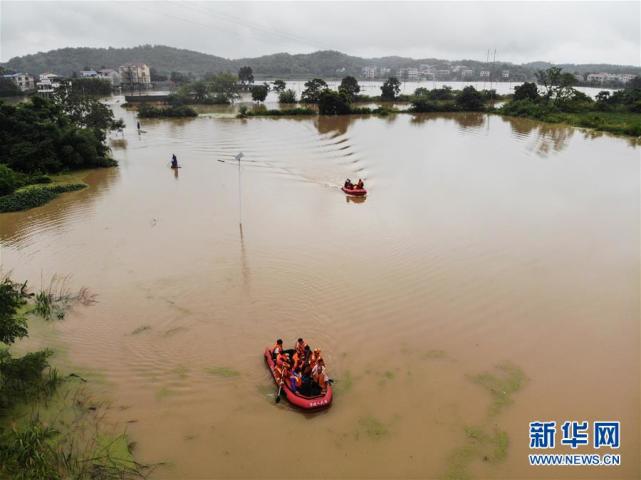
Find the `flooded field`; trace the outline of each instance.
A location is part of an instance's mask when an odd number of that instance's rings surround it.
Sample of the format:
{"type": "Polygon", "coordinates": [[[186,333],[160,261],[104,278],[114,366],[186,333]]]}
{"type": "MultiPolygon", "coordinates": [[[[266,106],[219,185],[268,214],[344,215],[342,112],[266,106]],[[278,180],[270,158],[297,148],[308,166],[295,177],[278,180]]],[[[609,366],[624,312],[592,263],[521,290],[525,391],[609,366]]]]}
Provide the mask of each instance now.
{"type": "Polygon", "coordinates": [[[526,120],[474,114],[373,117],[236,119],[214,114],[189,120],[144,120],[142,135],[135,134],[135,115],[114,105],[129,127],[111,143],[120,168],[89,172],[89,189],[64,195],[42,208],[0,216],[2,268],[37,287],[55,274],[71,275],[70,287],[87,286],[99,296],[97,305],[79,309],[55,326],[72,362],[103,374],[112,404],[108,419],[126,424],[140,461],[166,464],[155,471],[155,478],[279,478],[284,472],[310,478],[637,478],[641,475],[640,406],[640,150],[630,140],[526,120]],[[529,468],[528,422],[537,420],[621,420],[620,468],[529,468]],[[262,359],[263,348],[280,336],[291,344],[299,335],[323,351],[335,384],[335,403],[325,412],[306,415],[274,401],[275,388],[262,359]],[[346,177],[364,179],[370,192],[366,200],[347,199],[338,188],[346,177]],[[176,153],[182,169],[168,169],[172,153],[176,153]],[[242,150],[241,171],[232,158],[242,150]]]}

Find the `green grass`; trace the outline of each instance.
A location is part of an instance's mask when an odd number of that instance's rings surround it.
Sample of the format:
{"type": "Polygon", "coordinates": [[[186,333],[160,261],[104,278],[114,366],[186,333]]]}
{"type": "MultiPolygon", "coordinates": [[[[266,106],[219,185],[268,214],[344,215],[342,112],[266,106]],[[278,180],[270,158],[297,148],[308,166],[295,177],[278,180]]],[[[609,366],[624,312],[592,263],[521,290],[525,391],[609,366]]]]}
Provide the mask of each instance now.
{"type": "Polygon", "coordinates": [[[470,377],[474,382],[483,387],[491,394],[492,400],[489,409],[490,416],[495,416],[501,412],[504,408],[513,402],[512,395],[520,390],[526,382],[527,378],[521,369],[509,363],[504,363],[497,366],[495,372],[487,372],[476,375],[470,377]]]}
{"type": "Polygon", "coordinates": [[[226,367],[218,366],[216,367],[209,367],[205,369],[205,372],[211,375],[227,378],[231,378],[240,376],[240,372],[236,370],[226,367]]]}
{"type": "Polygon", "coordinates": [[[57,197],[61,193],[80,190],[88,186],[82,183],[75,183],[73,184],[35,185],[31,185],[23,188],[11,194],[0,197],[0,213],[15,212],[34,208],[45,204],[57,197]]]}
{"type": "Polygon", "coordinates": [[[379,420],[373,416],[369,415],[364,417],[359,418],[358,423],[358,433],[362,432],[368,437],[374,439],[378,439],[383,437],[389,434],[389,431],[386,425],[379,420]]]}

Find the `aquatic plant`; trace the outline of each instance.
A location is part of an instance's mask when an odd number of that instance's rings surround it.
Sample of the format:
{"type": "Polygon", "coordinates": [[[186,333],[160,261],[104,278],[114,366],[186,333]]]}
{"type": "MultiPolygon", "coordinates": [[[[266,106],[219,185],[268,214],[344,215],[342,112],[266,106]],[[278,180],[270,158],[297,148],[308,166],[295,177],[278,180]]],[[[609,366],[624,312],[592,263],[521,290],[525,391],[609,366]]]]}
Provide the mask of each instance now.
{"type": "Polygon", "coordinates": [[[510,363],[504,363],[496,366],[497,373],[487,372],[472,376],[471,379],[476,383],[488,390],[492,397],[492,401],[489,412],[491,416],[495,416],[504,408],[513,402],[512,395],[521,389],[527,380],[527,378],[522,370],[516,366],[510,363]]]}
{"type": "Polygon", "coordinates": [[[47,320],[64,318],[66,310],[75,303],[79,303],[86,306],[95,303],[95,295],[90,292],[86,287],[82,287],[77,293],[72,293],[67,286],[68,277],[62,277],[54,275],[51,279],[48,287],[41,290],[35,295],[34,313],[47,320]]]}
{"type": "Polygon", "coordinates": [[[205,369],[205,372],[209,374],[227,378],[237,377],[240,376],[240,372],[236,370],[226,367],[219,366],[217,367],[209,367],[205,369]]]}
{"type": "Polygon", "coordinates": [[[363,417],[359,418],[358,423],[358,429],[357,436],[360,431],[364,432],[369,438],[377,439],[381,438],[385,436],[389,433],[388,427],[375,417],[370,415],[363,417]]]}

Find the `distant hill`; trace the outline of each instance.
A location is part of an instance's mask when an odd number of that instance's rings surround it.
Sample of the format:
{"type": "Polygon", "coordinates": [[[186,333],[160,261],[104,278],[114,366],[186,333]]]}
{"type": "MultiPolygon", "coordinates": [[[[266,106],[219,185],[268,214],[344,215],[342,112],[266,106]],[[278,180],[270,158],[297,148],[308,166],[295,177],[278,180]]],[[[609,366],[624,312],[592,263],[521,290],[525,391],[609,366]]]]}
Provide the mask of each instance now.
{"type": "MultiPolygon", "coordinates": [[[[255,75],[261,77],[308,78],[312,76],[338,77],[350,74],[359,76],[364,66],[388,67],[395,75],[399,68],[416,67],[421,64],[427,64],[446,69],[455,63],[477,70],[492,68],[488,63],[468,59],[454,62],[435,58],[419,59],[394,56],[367,59],[348,55],[335,51],[320,51],[308,54],[295,54],[281,53],[253,58],[228,59],[195,51],[164,46],[143,45],[131,48],[66,48],[13,58],[1,66],[7,69],[34,74],[50,72],[68,76],[85,68],[116,68],[125,63],[132,62],[145,63],[162,75],[175,71],[185,73],[191,72],[197,75],[227,71],[237,72],[241,66],[248,65],[253,69],[255,75]]],[[[498,61],[494,66],[494,71],[510,70],[510,78],[514,80],[531,79],[537,69],[546,68],[553,64],[545,62],[535,62],[519,65],[498,61]]],[[[634,73],[641,75],[641,67],[599,64],[595,65],[581,65],[568,64],[559,66],[570,72],[585,73],[591,72],[634,73]]]]}

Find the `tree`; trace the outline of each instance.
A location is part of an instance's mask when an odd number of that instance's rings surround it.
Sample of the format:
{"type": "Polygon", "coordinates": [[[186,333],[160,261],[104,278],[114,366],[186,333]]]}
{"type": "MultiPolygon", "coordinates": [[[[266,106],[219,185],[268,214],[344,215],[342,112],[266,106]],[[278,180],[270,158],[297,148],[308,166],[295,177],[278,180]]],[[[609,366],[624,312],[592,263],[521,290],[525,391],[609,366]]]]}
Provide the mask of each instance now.
{"type": "Polygon", "coordinates": [[[228,72],[224,72],[210,77],[208,77],[210,91],[230,102],[232,102],[236,99],[240,98],[238,82],[238,78],[234,75],[228,72]]]}
{"type": "Polygon", "coordinates": [[[318,103],[322,90],[327,89],[327,83],[323,80],[318,78],[314,78],[304,84],[305,88],[301,95],[301,101],[304,103],[318,103]]]}
{"type": "Polygon", "coordinates": [[[279,102],[281,103],[292,104],[297,102],[296,96],[296,92],[292,89],[288,89],[283,91],[279,94],[279,102]]]}
{"type": "Polygon", "coordinates": [[[337,92],[344,94],[351,102],[360,91],[360,87],[355,77],[351,76],[348,76],[343,78],[337,92]]]}
{"type": "Polygon", "coordinates": [[[286,87],[286,82],[278,79],[273,82],[273,86],[272,89],[278,94],[285,91],[286,87]]]}
{"type": "Polygon", "coordinates": [[[484,107],[483,95],[472,86],[466,86],[456,98],[456,103],[461,109],[469,111],[482,111],[484,107]]]}
{"type": "Polygon", "coordinates": [[[17,86],[11,79],[2,77],[0,75],[0,97],[17,96],[22,93],[17,86]]]}
{"type": "Polygon", "coordinates": [[[172,71],[170,74],[170,80],[176,84],[180,85],[181,84],[187,83],[189,81],[189,77],[186,75],[180,72],[172,71]]]}
{"type": "Polygon", "coordinates": [[[536,84],[532,82],[526,82],[522,84],[514,87],[514,94],[513,101],[523,100],[527,100],[536,101],[539,99],[538,88],[536,84]]]}
{"type": "Polygon", "coordinates": [[[21,287],[15,284],[6,277],[0,284],[0,342],[7,344],[12,344],[17,339],[27,336],[26,320],[22,317],[17,316],[17,310],[25,303],[24,298],[24,285],[21,287]]]}
{"type": "Polygon", "coordinates": [[[401,82],[395,77],[390,77],[384,83],[381,87],[381,97],[385,100],[393,100],[397,97],[400,92],[400,88],[401,82]]]}
{"type": "Polygon", "coordinates": [[[545,91],[544,98],[547,102],[552,96],[554,92],[554,86],[558,84],[562,69],[559,67],[552,67],[546,70],[540,70],[535,73],[536,78],[538,83],[544,87],[545,91]]]}
{"type": "Polygon", "coordinates": [[[155,68],[151,67],[150,70],[150,79],[152,82],[156,82],[165,81],[168,79],[167,75],[160,74],[155,68]]]}
{"type": "Polygon", "coordinates": [[[248,66],[244,66],[239,69],[238,78],[240,82],[242,87],[246,89],[251,84],[254,82],[254,78],[252,69],[248,66]]]}
{"type": "Polygon", "coordinates": [[[430,90],[424,87],[420,87],[415,90],[414,95],[416,97],[421,97],[425,96],[425,97],[429,96],[430,90]]]}
{"type": "Polygon", "coordinates": [[[324,89],[320,94],[318,103],[319,107],[319,114],[324,115],[341,115],[350,113],[351,109],[350,100],[345,92],[338,92],[328,89],[324,89]]]}
{"type": "Polygon", "coordinates": [[[269,84],[265,83],[262,85],[251,86],[251,93],[253,101],[263,102],[266,98],[270,89],[269,84]]]}
{"type": "Polygon", "coordinates": [[[201,103],[201,102],[205,101],[208,96],[209,92],[209,87],[206,82],[201,80],[202,81],[197,81],[190,85],[190,90],[193,95],[193,99],[197,102],[201,103]]]}

